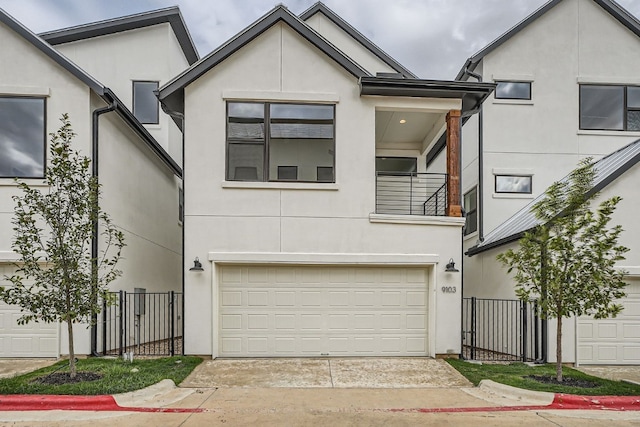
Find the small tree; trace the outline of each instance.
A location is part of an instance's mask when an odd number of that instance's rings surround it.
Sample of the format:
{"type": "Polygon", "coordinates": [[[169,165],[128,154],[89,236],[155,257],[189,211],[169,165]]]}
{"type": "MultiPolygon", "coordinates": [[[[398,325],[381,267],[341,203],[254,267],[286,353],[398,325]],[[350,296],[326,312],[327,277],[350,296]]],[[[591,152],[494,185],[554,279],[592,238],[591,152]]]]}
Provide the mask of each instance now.
{"type": "Polygon", "coordinates": [[[74,134],[67,113],[61,117],[62,126],[56,132],[51,134],[50,153],[50,165],[47,169],[45,180],[49,188],[43,192],[22,182],[18,185],[24,195],[12,197],[16,203],[13,222],[15,234],[12,249],[21,256],[16,273],[8,279],[13,286],[0,289],[0,299],[9,304],[16,304],[21,307],[23,314],[18,320],[19,325],[33,321],[54,322],[66,322],[69,338],[70,377],[75,378],[76,372],[73,331],[73,324],[90,321],[101,309],[99,299],[112,302],[106,286],[122,273],[115,268],[124,244],[123,233],[116,229],[107,214],[99,210],[99,184],[89,170],[91,160],[70,148],[74,134]],[[91,258],[91,245],[94,228],[98,223],[102,229],[101,235],[106,245],[96,258],[91,258]]]}
{"type": "Polygon", "coordinates": [[[615,317],[623,308],[614,301],[625,296],[624,272],[615,268],[616,262],[625,259],[623,255],[629,249],[616,243],[622,230],[621,226],[609,227],[610,218],[621,198],[616,196],[602,202],[594,213],[590,207],[590,201],[596,194],[588,194],[592,189],[596,171],[590,158],[582,161],[565,181],[556,182],[548,188],[544,197],[531,208],[540,224],[520,238],[518,250],[509,249],[496,258],[508,268],[509,273],[515,270],[516,294],[523,301],[538,300],[541,318],[557,320],[556,380],[562,382],[562,319],[571,316],[591,315],[597,318],[615,317]]]}

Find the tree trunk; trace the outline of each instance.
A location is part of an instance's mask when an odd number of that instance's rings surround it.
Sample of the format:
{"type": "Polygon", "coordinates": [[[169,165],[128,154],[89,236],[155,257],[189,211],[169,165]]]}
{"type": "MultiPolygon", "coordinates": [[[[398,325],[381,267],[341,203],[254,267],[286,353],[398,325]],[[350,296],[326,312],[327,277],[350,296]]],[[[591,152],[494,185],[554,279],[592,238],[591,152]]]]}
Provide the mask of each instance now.
{"type": "Polygon", "coordinates": [[[68,331],[69,354],[69,358],[70,378],[76,378],[76,367],[74,349],[73,329],[73,325],[69,318],[67,319],[68,331]]]}
{"type": "Polygon", "coordinates": [[[562,317],[558,315],[557,322],[557,328],[556,351],[556,380],[561,383],[563,379],[562,376],[562,317]]]}

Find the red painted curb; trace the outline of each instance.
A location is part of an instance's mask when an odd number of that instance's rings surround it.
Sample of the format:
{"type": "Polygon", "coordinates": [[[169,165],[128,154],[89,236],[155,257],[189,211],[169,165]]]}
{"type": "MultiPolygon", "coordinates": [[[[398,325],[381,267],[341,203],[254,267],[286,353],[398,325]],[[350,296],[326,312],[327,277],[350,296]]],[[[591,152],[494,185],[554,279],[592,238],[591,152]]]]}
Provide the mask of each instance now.
{"type": "Polygon", "coordinates": [[[207,410],[200,408],[158,408],[136,407],[120,407],[111,395],[91,396],[49,395],[0,395],[0,412],[5,411],[32,411],[55,410],[98,411],[154,412],[177,413],[187,413],[204,412],[207,410]]]}
{"type": "Polygon", "coordinates": [[[640,410],[640,396],[585,396],[562,394],[556,394],[554,400],[551,405],[558,409],[595,409],[618,410],[640,410]]]}

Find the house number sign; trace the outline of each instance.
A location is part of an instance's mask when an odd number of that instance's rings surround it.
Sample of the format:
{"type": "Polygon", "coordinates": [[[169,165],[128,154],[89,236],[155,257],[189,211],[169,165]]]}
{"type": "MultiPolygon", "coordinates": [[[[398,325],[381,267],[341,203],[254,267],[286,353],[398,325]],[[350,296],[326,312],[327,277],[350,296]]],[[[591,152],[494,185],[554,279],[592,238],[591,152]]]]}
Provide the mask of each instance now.
{"type": "Polygon", "coordinates": [[[457,291],[456,287],[454,286],[443,286],[441,289],[443,293],[456,293],[457,291]]]}

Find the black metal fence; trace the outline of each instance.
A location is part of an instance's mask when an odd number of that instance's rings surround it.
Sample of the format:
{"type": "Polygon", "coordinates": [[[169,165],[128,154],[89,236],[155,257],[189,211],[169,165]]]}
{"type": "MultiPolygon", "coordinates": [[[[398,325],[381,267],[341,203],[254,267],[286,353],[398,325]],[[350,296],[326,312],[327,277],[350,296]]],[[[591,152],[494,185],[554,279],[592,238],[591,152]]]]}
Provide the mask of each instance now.
{"type": "Polygon", "coordinates": [[[376,172],[376,213],[381,214],[446,216],[446,192],[447,174],[409,172],[405,173],[376,172]]]}
{"type": "Polygon", "coordinates": [[[104,304],[102,313],[99,317],[98,332],[98,352],[104,355],[121,355],[128,354],[153,356],[182,354],[183,320],[183,314],[182,293],[172,291],[163,293],[120,291],[112,294],[116,297],[116,303],[110,306],[104,304]]]}
{"type": "Polygon", "coordinates": [[[543,323],[537,315],[537,303],[525,303],[519,300],[472,298],[463,298],[463,327],[462,336],[463,358],[471,360],[496,361],[538,361],[545,358],[544,354],[542,335],[543,323]]]}

